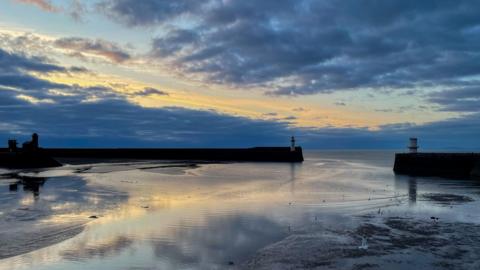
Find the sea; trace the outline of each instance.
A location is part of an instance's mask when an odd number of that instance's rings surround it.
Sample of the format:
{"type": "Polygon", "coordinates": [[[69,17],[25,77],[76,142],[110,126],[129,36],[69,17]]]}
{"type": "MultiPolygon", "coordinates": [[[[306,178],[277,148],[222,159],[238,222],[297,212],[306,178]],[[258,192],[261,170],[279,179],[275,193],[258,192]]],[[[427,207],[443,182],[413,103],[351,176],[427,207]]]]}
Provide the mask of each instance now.
{"type": "Polygon", "coordinates": [[[397,175],[393,174],[394,151],[319,151],[304,151],[304,163],[217,163],[182,161],[69,160],[64,167],[35,170],[0,170],[0,269],[201,269],[480,269],[480,181],[397,175]]]}

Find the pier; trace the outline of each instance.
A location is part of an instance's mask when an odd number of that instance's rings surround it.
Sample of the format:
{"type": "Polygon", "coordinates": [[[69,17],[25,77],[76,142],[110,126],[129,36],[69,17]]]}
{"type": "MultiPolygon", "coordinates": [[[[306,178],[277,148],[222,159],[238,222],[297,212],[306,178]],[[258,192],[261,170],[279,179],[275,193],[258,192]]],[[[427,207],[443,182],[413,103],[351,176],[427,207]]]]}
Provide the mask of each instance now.
{"type": "Polygon", "coordinates": [[[65,159],[112,160],[172,160],[193,161],[252,162],[302,162],[304,161],[302,148],[295,145],[295,138],[291,136],[291,143],[289,147],[263,147],[241,148],[40,148],[38,144],[38,135],[34,134],[31,141],[24,143],[22,148],[17,148],[16,140],[9,140],[8,144],[9,148],[0,148],[0,167],[19,168],[44,167],[52,167],[61,165],[57,160],[65,159]]]}
{"type": "Polygon", "coordinates": [[[214,161],[243,161],[266,162],[302,162],[303,158],[302,147],[295,147],[294,151],[291,151],[290,147],[254,147],[252,148],[45,148],[46,153],[55,158],[113,159],[129,159],[164,160],[191,160],[214,161]]]}
{"type": "Polygon", "coordinates": [[[480,153],[398,153],[395,155],[394,172],[397,174],[403,174],[415,176],[433,176],[457,178],[480,178],[480,153]]]}
{"type": "Polygon", "coordinates": [[[480,153],[452,153],[446,152],[440,153],[429,153],[417,152],[418,147],[416,138],[411,138],[408,148],[410,152],[408,153],[396,153],[394,167],[393,169],[396,174],[402,174],[414,176],[433,176],[455,178],[480,178],[480,153]]]}

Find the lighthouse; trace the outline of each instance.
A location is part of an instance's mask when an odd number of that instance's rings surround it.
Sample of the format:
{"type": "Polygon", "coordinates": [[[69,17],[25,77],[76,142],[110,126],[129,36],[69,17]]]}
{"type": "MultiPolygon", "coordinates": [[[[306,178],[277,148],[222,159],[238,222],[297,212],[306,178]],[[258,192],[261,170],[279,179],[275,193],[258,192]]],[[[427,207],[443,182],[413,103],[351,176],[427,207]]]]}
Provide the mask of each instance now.
{"type": "Polygon", "coordinates": [[[417,153],[418,147],[419,149],[418,144],[418,139],[414,137],[411,137],[409,140],[410,143],[409,144],[408,148],[410,153],[417,153]]]}
{"type": "Polygon", "coordinates": [[[291,142],[290,151],[293,152],[295,151],[295,139],[293,135],[291,138],[291,142]]]}

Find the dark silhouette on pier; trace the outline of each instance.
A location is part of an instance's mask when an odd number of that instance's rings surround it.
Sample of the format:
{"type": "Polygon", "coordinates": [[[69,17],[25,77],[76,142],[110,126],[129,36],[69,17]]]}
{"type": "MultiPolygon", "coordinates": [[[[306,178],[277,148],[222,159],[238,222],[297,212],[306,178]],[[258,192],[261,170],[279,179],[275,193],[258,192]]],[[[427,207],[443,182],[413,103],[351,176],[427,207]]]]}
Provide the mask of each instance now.
{"type": "Polygon", "coordinates": [[[39,135],[33,132],[31,141],[24,142],[21,149],[17,147],[17,141],[13,139],[8,140],[8,148],[0,150],[0,167],[15,168],[32,168],[53,167],[57,167],[62,165],[50,156],[45,150],[39,147],[39,135]]]}
{"type": "Polygon", "coordinates": [[[22,146],[23,151],[27,151],[31,152],[34,151],[38,151],[39,148],[38,135],[37,133],[33,133],[32,136],[32,140],[30,141],[24,142],[22,146]]]}

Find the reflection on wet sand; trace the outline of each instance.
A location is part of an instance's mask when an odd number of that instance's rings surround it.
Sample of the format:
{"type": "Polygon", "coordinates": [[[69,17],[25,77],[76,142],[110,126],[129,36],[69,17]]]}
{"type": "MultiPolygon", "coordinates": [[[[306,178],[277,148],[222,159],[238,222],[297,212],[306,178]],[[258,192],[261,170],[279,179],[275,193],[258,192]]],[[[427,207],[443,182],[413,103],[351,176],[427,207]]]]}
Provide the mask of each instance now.
{"type": "Polygon", "coordinates": [[[88,217],[93,214],[98,214],[120,201],[125,200],[126,194],[89,186],[83,178],[75,176],[43,177],[34,175],[42,175],[42,173],[32,173],[17,172],[0,175],[0,201],[1,207],[0,218],[0,259],[20,254],[63,241],[80,233],[89,221],[88,217]]]}
{"type": "Polygon", "coordinates": [[[23,190],[31,192],[36,200],[39,198],[40,192],[40,187],[44,185],[46,178],[40,177],[34,177],[18,176],[19,180],[13,183],[9,184],[9,191],[10,191],[14,192],[18,190],[18,186],[21,185],[23,186],[23,190]]]}
{"type": "Polygon", "coordinates": [[[453,180],[438,178],[420,178],[412,176],[401,176],[395,175],[395,185],[397,192],[401,193],[404,189],[408,192],[409,206],[414,206],[419,201],[428,202],[438,204],[446,204],[468,202],[474,201],[470,197],[457,193],[464,193],[467,189],[469,194],[470,193],[480,190],[480,185],[478,181],[472,180],[459,180],[457,179],[453,180]]]}
{"type": "Polygon", "coordinates": [[[91,259],[98,257],[101,258],[118,255],[127,248],[131,246],[134,242],[131,238],[124,236],[118,236],[112,239],[101,239],[95,243],[88,243],[84,246],[80,246],[74,249],[70,249],[60,252],[60,255],[63,259],[71,261],[79,261],[91,259]]]}
{"type": "Polygon", "coordinates": [[[252,251],[257,250],[269,244],[280,240],[286,236],[287,232],[286,228],[272,220],[263,216],[247,215],[238,214],[231,216],[218,216],[210,218],[204,226],[198,227],[179,226],[174,228],[170,231],[171,236],[175,241],[171,241],[153,240],[151,243],[154,249],[154,253],[161,261],[166,263],[171,268],[200,268],[204,269],[213,268],[218,264],[227,266],[228,262],[242,262],[250,256],[252,251]]]}
{"type": "Polygon", "coordinates": [[[290,191],[292,196],[296,195],[295,194],[295,177],[296,179],[295,171],[297,166],[301,166],[301,163],[290,163],[290,191]]]}
{"type": "MultiPolygon", "coordinates": [[[[0,188],[8,199],[2,200],[2,217],[8,217],[9,223],[2,221],[0,229],[8,232],[5,226],[21,225],[24,219],[33,218],[17,209],[28,206],[29,212],[38,215],[27,222],[28,226],[48,223],[57,225],[47,236],[63,231],[65,221],[82,220],[82,232],[68,240],[17,257],[0,260],[0,268],[17,269],[127,269],[222,269],[229,267],[270,269],[274,266],[311,268],[343,265],[345,269],[361,269],[377,261],[380,268],[397,267],[395,254],[424,251],[427,255],[432,252],[420,241],[426,239],[426,243],[437,243],[438,238],[468,239],[469,235],[448,233],[459,224],[480,224],[480,215],[476,214],[479,187],[466,182],[394,176],[385,159],[386,153],[373,153],[353,155],[346,153],[318,153],[301,164],[250,163],[186,165],[172,173],[171,164],[153,163],[91,164],[86,167],[74,167],[68,175],[57,176],[55,172],[43,172],[39,175],[51,175],[37,188],[41,195],[33,201],[30,189],[21,188],[18,179],[5,181],[9,184],[17,183],[16,191],[9,191],[10,187],[0,188]],[[458,199],[454,194],[472,197],[461,204],[449,202],[458,199]],[[431,231],[438,225],[439,230],[425,238],[422,233],[431,231]],[[363,238],[368,242],[368,249],[359,249],[363,238]],[[450,207],[438,203],[440,193],[450,207]],[[92,213],[99,217],[86,225],[92,213]],[[433,214],[439,221],[429,219],[433,214]]],[[[429,266],[433,263],[442,263],[440,256],[448,256],[451,245],[446,247],[422,261],[412,260],[408,256],[400,258],[416,265],[429,266]]],[[[0,241],[10,241],[20,247],[26,243],[9,238],[0,232],[0,241]]],[[[478,236],[473,229],[465,229],[472,238],[478,236]]],[[[20,227],[15,234],[29,230],[25,227],[20,227]]],[[[30,241],[39,241],[31,236],[30,241]]]]}
{"type": "Polygon", "coordinates": [[[408,186],[409,202],[411,206],[416,204],[417,198],[417,181],[416,177],[409,177],[408,182],[408,186]]]}

